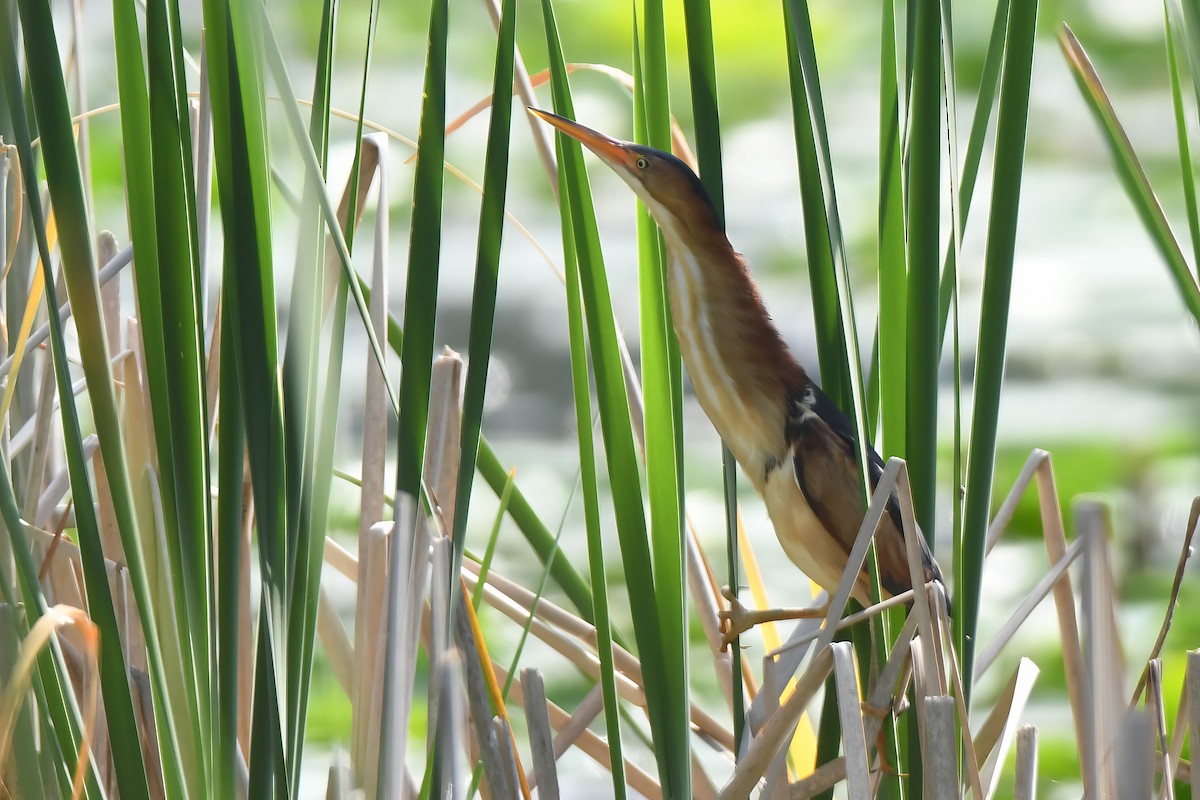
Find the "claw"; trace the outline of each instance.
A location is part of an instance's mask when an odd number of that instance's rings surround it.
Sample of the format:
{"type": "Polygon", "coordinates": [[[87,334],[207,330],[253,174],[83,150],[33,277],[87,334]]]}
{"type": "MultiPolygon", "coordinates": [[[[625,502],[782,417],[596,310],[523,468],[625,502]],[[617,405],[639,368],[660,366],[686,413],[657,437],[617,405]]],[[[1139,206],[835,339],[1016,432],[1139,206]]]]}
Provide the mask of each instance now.
{"type": "Polygon", "coordinates": [[[730,587],[726,586],[721,589],[722,596],[726,599],[728,606],[719,612],[719,628],[722,634],[720,652],[724,653],[739,635],[753,627],[754,622],[747,622],[749,612],[738,599],[735,593],[730,587]]]}
{"type": "Polygon", "coordinates": [[[879,763],[879,767],[880,771],[887,775],[895,777],[907,777],[907,774],[901,773],[887,760],[884,733],[882,729],[876,734],[876,747],[879,763]]]}
{"type": "Polygon", "coordinates": [[[721,652],[726,652],[729,646],[739,635],[764,622],[800,619],[822,618],[826,616],[828,609],[828,601],[819,607],[783,609],[765,609],[761,610],[747,609],[738,599],[730,587],[726,586],[721,588],[721,593],[728,603],[728,607],[719,613],[720,629],[722,633],[721,652]]]}
{"type": "MultiPolygon", "coordinates": [[[[887,775],[897,777],[907,777],[907,774],[899,772],[887,759],[886,741],[882,725],[876,734],[876,750],[879,761],[879,770],[887,775]]],[[[878,706],[866,701],[860,701],[861,711],[866,715],[882,720],[893,714],[895,706],[893,698],[886,706],[878,706]]]]}

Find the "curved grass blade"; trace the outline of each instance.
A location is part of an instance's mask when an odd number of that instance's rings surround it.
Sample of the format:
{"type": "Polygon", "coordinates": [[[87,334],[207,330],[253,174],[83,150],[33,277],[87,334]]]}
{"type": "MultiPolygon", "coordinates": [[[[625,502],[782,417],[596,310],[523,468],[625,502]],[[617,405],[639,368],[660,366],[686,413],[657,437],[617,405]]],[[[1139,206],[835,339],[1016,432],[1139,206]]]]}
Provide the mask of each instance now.
{"type": "MultiPolygon", "coordinates": [[[[1176,31],[1182,33],[1183,23],[1178,20],[1173,21],[1172,4],[1169,0],[1164,0],[1164,21],[1168,68],[1175,119],[1180,168],[1189,228],[1192,242],[1194,263],[1200,266],[1200,212],[1197,208],[1196,191],[1179,68],[1179,56],[1175,45],[1176,31]]],[[[1186,43],[1183,57],[1187,58],[1186,43]]]]}
{"type": "MultiPolygon", "coordinates": [[[[55,640],[39,657],[32,685],[39,708],[45,710],[42,719],[44,732],[50,734],[42,740],[55,754],[52,760],[56,769],[53,775],[61,785],[69,785],[68,765],[76,763],[82,744],[83,719],[75,697],[69,673],[59,644],[55,640]]],[[[28,620],[35,620],[46,613],[47,605],[33,560],[24,524],[21,520],[6,461],[0,458],[0,514],[12,553],[25,610],[20,623],[13,626],[17,633],[24,633],[28,628],[28,620]]],[[[86,772],[85,794],[89,799],[102,797],[95,769],[86,772]]],[[[8,582],[0,581],[0,592],[6,605],[17,608],[17,601],[8,582]]]]}
{"type": "Polygon", "coordinates": [[[363,284],[352,267],[350,254],[338,223],[338,215],[325,189],[322,170],[299,112],[299,105],[270,21],[264,18],[264,32],[263,43],[268,66],[282,96],[292,101],[282,103],[286,121],[303,162],[306,181],[314,187],[325,223],[343,273],[349,282],[349,291],[363,324],[372,355],[380,369],[392,409],[399,408],[395,389],[384,368],[384,360],[380,343],[370,322],[370,315],[363,289],[363,284]]]}
{"type": "Polygon", "coordinates": [[[1142,166],[1120,122],[1096,71],[1082,46],[1066,24],[1059,28],[1059,41],[1081,93],[1096,119],[1112,154],[1120,178],[1144,226],[1167,265],[1186,307],[1196,321],[1200,324],[1200,289],[1142,166]]]}

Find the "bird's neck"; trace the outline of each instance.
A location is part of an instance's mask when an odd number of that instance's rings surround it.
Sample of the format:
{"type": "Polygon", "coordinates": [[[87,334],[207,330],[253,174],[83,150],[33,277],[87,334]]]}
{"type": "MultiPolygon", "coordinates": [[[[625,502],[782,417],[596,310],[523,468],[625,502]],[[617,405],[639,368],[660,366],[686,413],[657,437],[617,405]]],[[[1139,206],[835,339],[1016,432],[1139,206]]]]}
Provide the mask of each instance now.
{"type": "Polygon", "coordinates": [[[807,385],[808,378],[773,324],[741,257],[735,253],[723,233],[698,234],[693,230],[663,229],[669,251],[668,286],[674,325],[680,345],[682,357],[699,402],[743,469],[757,486],[788,453],[784,434],[787,397],[807,385]]]}

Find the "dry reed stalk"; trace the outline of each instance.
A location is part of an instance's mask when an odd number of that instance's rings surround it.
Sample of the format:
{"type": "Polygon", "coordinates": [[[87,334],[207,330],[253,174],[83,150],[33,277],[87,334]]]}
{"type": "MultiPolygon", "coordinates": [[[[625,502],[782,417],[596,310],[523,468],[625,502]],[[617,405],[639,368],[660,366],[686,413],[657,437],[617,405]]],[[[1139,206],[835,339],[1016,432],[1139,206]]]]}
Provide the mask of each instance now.
{"type": "Polygon", "coordinates": [[[1017,749],[1014,794],[1014,800],[1036,800],[1037,792],[1037,779],[1038,757],[1037,749],[1038,737],[1038,730],[1036,726],[1027,724],[1021,727],[1017,736],[1017,749]]]}
{"type": "MultiPolygon", "coordinates": [[[[577,736],[571,739],[571,745],[576,747],[596,763],[606,769],[611,769],[611,761],[607,743],[599,736],[587,728],[585,722],[577,736]]],[[[651,800],[657,800],[662,797],[661,788],[656,778],[627,758],[624,763],[627,785],[651,800]]],[[[551,701],[547,700],[547,710],[551,725],[558,733],[560,738],[574,718],[566,711],[551,701]]],[[[524,707],[525,700],[520,682],[516,681],[512,685],[510,700],[524,707]]],[[[493,662],[493,668],[499,681],[506,681],[508,673],[504,667],[493,662]]],[[[589,720],[595,718],[596,712],[584,714],[589,720]]],[[[559,753],[559,742],[556,736],[555,753],[559,753]]],[[[536,784],[530,779],[529,784],[532,789],[536,784]]]]}
{"type": "Polygon", "coordinates": [[[1182,773],[1181,758],[1184,737],[1187,733],[1190,709],[1189,704],[1186,678],[1181,688],[1179,700],[1176,710],[1175,722],[1172,730],[1169,754],[1169,763],[1173,780],[1186,781],[1190,778],[1182,773]]]}
{"type": "MultiPolygon", "coordinates": [[[[382,654],[386,620],[386,603],[368,602],[357,607],[355,632],[356,678],[352,707],[351,762],[355,785],[364,789],[370,797],[374,795],[379,742],[378,735],[381,706],[376,696],[382,683],[383,658],[382,654]]],[[[360,541],[360,562],[366,566],[359,574],[359,592],[374,598],[385,597],[387,590],[387,567],[390,558],[391,528],[390,523],[376,523],[360,541]]]]}
{"type": "MultiPolygon", "coordinates": [[[[368,573],[362,581],[356,576],[357,601],[355,608],[354,674],[353,717],[350,755],[353,784],[373,794],[378,753],[378,733],[379,705],[372,700],[382,683],[381,638],[384,634],[384,605],[371,600],[386,595],[389,531],[378,522],[383,518],[384,467],[387,440],[386,401],[379,367],[368,362],[363,408],[362,489],[360,496],[358,543],[359,560],[368,564],[368,573]]],[[[364,138],[361,151],[359,211],[379,160],[378,143],[364,138]]],[[[378,330],[380,316],[386,326],[387,306],[387,270],[380,276],[376,270],[372,278],[374,288],[370,312],[372,327],[378,330]]],[[[338,275],[335,265],[338,254],[332,250],[331,237],[327,236],[324,264],[325,283],[338,275]]],[[[338,209],[338,223],[345,227],[351,188],[348,181],[338,209]]],[[[386,188],[380,180],[380,199],[386,199],[386,188]]],[[[379,202],[379,213],[386,215],[385,202],[379,202]]],[[[325,548],[329,551],[331,541],[327,538],[325,548]]]]}
{"type": "Polygon", "coordinates": [[[1086,634],[1085,657],[1090,719],[1083,749],[1088,755],[1090,784],[1094,796],[1111,796],[1117,791],[1115,766],[1109,754],[1122,727],[1123,710],[1120,653],[1113,608],[1114,595],[1108,551],[1108,521],[1105,508],[1096,500],[1081,500],[1076,503],[1076,518],[1080,536],[1086,540],[1085,546],[1082,607],[1086,634]]]}
{"type": "Polygon", "coordinates": [[[359,580],[359,560],[357,556],[346,549],[327,535],[324,544],[323,556],[325,563],[356,584],[359,580]]]}
{"type": "MultiPolygon", "coordinates": [[[[691,778],[693,783],[692,790],[692,800],[718,800],[718,790],[711,778],[705,770],[697,752],[693,749],[691,753],[691,778]]],[[[783,784],[786,788],[786,779],[783,784]]]]}
{"type": "Polygon", "coordinates": [[[325,649],[332,670],[347,697],[351,699],[354,695],[355,675],[355,655],[353,645],[324,585],[320,585],[318,591],[317,633],[325,649]]]}
{"type": "MultiPolygon", "coordinates": [[[[461,662],[458,651],[448,646],[431,665],[430,673],[442,676],[435,687],[440,695],[435,699],[431,698],[430,708],[437,711],[439,721],[432,729],[437,739],[436,755],[440,758],[441,785],[437,789],[439,796],[448,800],[463,800],[470,778],[464,767],[461,752],[466,734],[465,713],[461,701],[461,662]]],[[[407,770],[402,758],[399,763],[381,764],[382,780],[381,789],[387,797],[394,797],[407,770]]],[[[435,546],[435,563],[445,558],[440,547],[435,546]]],[[[433,595],[434,609],[438,604],[437,596],[433,595]]]]}
{"type": "Polygon", "coordinates": [[[1153,721],[1145,709],[1123,710],[1123,715],[1118,728],[1113,750],[1106,759],[1106,768],[1115,792],[1111,797],[1134,800],[1153,796],[1154,757],[1153,721]]]}
{"type": "Polygon", "coordinates": [[[832,669],[833,663],[832,651],[824,645],[817,653],[801,677],[791,695],[769,719],[736,766],[733,774],[722,790],[719,797],[730,799],[747,797],[766,770],[773,756],[786,741],[790,741],[791,734],[805,709],[832,669]]]}
{"type": "Polygon", "coordinates": [[[976,675],[981,678],[994,663],[1001,652],[1025,622],[1033,611],[1066,574],[1069,568],[1084,551],[1084,539],[1075,539],[1067,549],[1062,559],[1054,563],[1050,569],[1024,598],[983,650],[976,663],[976,675]]]}
{"type": "Polygon", "coordinates": [[[539,800],[556,800],[560,797],[553,739],[553,732],[550,725],[544,684],[540,671],[534,668],[525,668],[519,676],[525,702],[525,714],[534,769],[529,778],[529,783],[533,783],[532,775],[536,773],[539,783],[539,800]]]}
{"type": "MultiPolygon", "coordinates": [[[[98,276],[99,286],[104,287],[126,267],[132,263],[133,251],[132,245],[128,245],[122,249],[100,269],[98,276]]],[[[39,350],[49,337],[49,323],[44,323],[32,332],[26,341],[22,357],[28,357],[35,351],[39,350]]],[[[0,361],[0,380],[8,375],[17,359],[15,353],[0,361]]],[[[59,319],[65,325],[72,315],[70,305],[64,302],[59,308],[59,319]]],[[[141,340],[132,338],[126,340],[132,343],[141,340]]],[[[59,297],[66,296],[60,290],[59,297]]]]}
{"type": "MultiPolygon", "coordinates": [[[[599,662],[596,654],[596,634],[593,626],[543,597],[538,600],[535,594],[493,570],[484,586],[484,598],[487,603],[518,624],[524,624],[536,600],[538,613],[532,620],[530,630],[539,639],[552,647],[594,680],[599,680],[599,662]]],[[[640,663],[637,658],[615,643],[612,648],[618,693],[622,698],[642,708],[646,706],[640,663]]],[[[697,704],[690,703],[691,721],[700,731],[731,752],[733,747],[733,734],[697,704]]],[[[471,590],[478,585],[478,565],[464,559],[462,576],[471,590]]]]}
{"type": "Polygon", "coordinates": [[[928,696],[924,702],[922,749],[924,776],[924,796],[937,800],[956,800],[960,797],[957,753],[954,745],[956,740],[955,721],[955,701],[949,695],[928,696]]]}
{"type": "Polygon", "coordinates": [[[987,798],[993,797],[999,784],[1000,775],[1012,741],[1019,731],[1020,720],[1040,671],[1030,659],[1022,658],[1009,680],[998,696],[990,713],[974,737],[974,751],[985,761],[981,781],[987,798]]]}
{"type": "Polygon", "coordinates": [[[493,798],[515,797],[515,783],[510,782],[508,760],[504,755],[507,743],[499,739],[492,724],[492,714],[488,691],[483,674],[481,654],[478,648],[466,606],[466,597],[456,606],[455,637],[458,649],[462,652],[463,676],[466,686],[470,722],[475,732],[475,742],[479,750],[479,757],[483,764],[487,796],[493,798]]]}
{"type": "Polygon", "coordinates": [[[349,800],[351,796],[351,777],[349,767],[341,762],[341,755],[339,751],[334,757],[334,761],[330,766],[327,778],[326,800],[349,800]]]}
{"type": "MultiPolygon", "coordinates": [[[[1192,650],[1187,653],[1187,660],[1185,682],[1185,690],[1187,694],[1187,726],[1189,738],[1193,751],[1200,749],[1196,743],[1200,742],[1200,650],[1192,650]]],[[[1193,797],[1200,797],[1200,769],[1190,769],[1190,784],[1193,797]]],[[[1197,760],[1193,755],[1192,760],[1197,760]]]]}
{"type": "Polygon", "coordinates": [[[847,789],[851,797],[870,797],[872,793],[869,758],[863,723],[863,715],[859,699],[858,678],[852,643],[842,641],[831,644],[838,711],[842,734],[842,748],[845,759],[847,789]]]}
{"type": "MultiPolygon", "coordinates": [[[[120,281],[111,281],[101,287],[102,310],[105,333],[110,353],[118,353],[123,350],[120,281]]],[[[98,273],[108,263],[117,257],[119,249],[115,236],[110,231],[102,231],[96,235],[96,268],[98,273]]],[[[118,387],[124,382],[123,369],[115,365],[113,373],[114,381],[118,387]]]]}
{"type": "Polygon", "coordinates": [[[1158,752],[1156,770],[1163,776],[1157,797],[1167,800],[1174,800],[1174,782],[1171,765],[1170,747],[1167,736],[1165,712],[1162,687],[1162,661],[1156,658],[1148,662],[1147,698],[1148,712],[1158,752]]]}
{"type": "MultiPolygon", "coordinates": [[[[1068,555],[1063,517],[1055,480],[1051,455],[1046,450],[1034,448],[989,526],[987,548],[989,553],[1006,530],[1019,502],[1031,483],[1035,483],[1044,539],[1051,567],[1062,562],[1068,555]]],[[[1075,596],[1069,572],[1064,572],[1060,579],[1055,581],[1052,588],[1062,647],[1064,669],[1079,755],[1085,793],[1092,796],[1090,755],[1082,745],[1088,735],[1088,710],[1085,698],[1085,671],[1075,604],[1075,596]]]]}

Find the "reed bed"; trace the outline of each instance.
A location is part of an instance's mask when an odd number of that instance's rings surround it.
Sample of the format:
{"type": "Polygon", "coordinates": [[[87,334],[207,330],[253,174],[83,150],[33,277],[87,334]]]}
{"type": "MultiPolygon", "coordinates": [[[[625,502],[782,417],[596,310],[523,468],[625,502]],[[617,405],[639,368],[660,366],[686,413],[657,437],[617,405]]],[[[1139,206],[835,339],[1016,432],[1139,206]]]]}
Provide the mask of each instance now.
{"type": "MultiPolygon", "coordinates": [[[[999,505],[993,479],[1038,4],[998,0],[964,152],[960,157],[952,6],[948,0],[880,4],[879,198],[872,287],[851,279],[809,3],[784,0],[779,40],[787,52],[807,265],[823,386],[856,424],[861,462],[869,440],[890,458],[879,486],[862,485],[866,517],[824,618],[764,627],[761,663],[721,644],[722,585],[748,586],[757,605],[770,599],[738,509],[735,471],[727,449],[710,455],[724,470],[727,539],[722,553],[702,544],[685,504],[682,370],[665,300],[665,250],[648,214],[637,210],[640,366],[618,327],[586,165],[579,147],[530,122],[544,186],[561,211],[561,250],[532,240],[564,291],[585,546],[568,547],[482,432],[504,236],[531,236],[507,206],[512,137],[523,104],[574,117],[572,75],[597,71],[632,98],[633,136],[690,161],[724,214],[713,12],[705,0],[683,2],[694,150],[671,110],[665,8],[656,0],[637,3],[631,71],[568,61],[552,1],[486,0],[483,10],[497,30],[490,98],[447,123],[449,2],[432,0],[416,142],[372,121],[366,100],[382,6],[368,3],[356,112],[332,107],[339,2],[321,4],[310,98],[301,101],[276,34],[275,8],[205,0],[199,51],[172,0],[112,2],[118,104],[90,108],[81,10],[59,20],[35,0],[7,0],[0,49],[0,241],[5,358],[0,367],[0,797],[571,797],[583,762],[598,764],[613,797],[1036,797],[1039,730],[1026,722],[1040,667],[1010,646],[1039,604],[1053,604],[1081,788],[1086,797],[1173,797],[1200,782],[1182,753],[1200,734],[1200,651],[1190,652],[1181,697],[1164,697],[1161,660],[1200,513],[1194,500],[1160,634],[1135,681],[1117,629],[1111,521],[1102,500],[1080,497],[1068,532],[1050,454],[1036,449],[999,505]],[[446,139],[478,112],[488,112],[467,359],[436,342],[445,176],[471,180],[445,161],[446,139]],[[908,542],[914,591],[861,609],[849,600],[855,577],[875,572],[872,538],[893,489],[908,529],[951,533],[953,613],[945,585],[922,583],[916,541],[908,542]],[[1047,556],[1039,579],[988,639],[978,629],[986,560],[1028,492],[1036,495],[1047,556]],[[318,786],[305,768],[312,671],[326,661],[353,712],[345,750],[324,762],[318,786]],[[96,230],[91,125],[104,113],[119,117],[121,161],[129,242],[96,230]],[[958,274],[969,265],[984,272],[974,376],[962,386],[958,274]],[[509,521],[541,565],[536,586],[514,580],[496,547],[509,521]],[[395,315],[391,216],[399,204],[409,213],[403,313],[395,315]],[[334,482],[357,483],[356,531],[339,539],[328,522],[334,482]],[[334,119],[353,124],[353,162],[344,187],[329,178],[334,119]],[[540,16],[546,69],[530,71],[518,48],[517,15],[540,16]],[[938,369],[948,361],[954,372],[952,441],[938,441],[938,369]],[[869,357],[860,352],[854,292],[879,292],[869,357]],[[277,288],[283,221],[297,222],[290,294],[277,288]],[[982,264],[959,265],[971,209],[988,242],[982,264]],[[579,697],[550,689],[541,670],[573,670],[586,687],[579,697]],[[365,374],[343,368],[351,326],[367,341],[365,374]],[[331,570],[354,585],[352,619],[334,604],[331,570]],[[1017,660],[986,703],[974,690],[979,679],[1017,660]],[[411,197],[397,197],[389,176],[415,160],[411,197]],[[500,501],[494,518],[471,512],[471,499],[490,491],[500,501]],[[989,198],[972,196],[993,139],[989,198]],[[348,382],[366,385],[361,409],[341,395],[348,382]],[[343,417],[362,418],[361,442],[338,429],[343,417]],[[531,637],[548,662],[531,666],[524,650],[531,637]],[[352,450],[354,469],[334,469],[338,448],[352,450]],[[950,475],[938,475],[938,448],[952,452],[950,475]],[[611,612],[628,594],[632,626],[611,612]],[[720,689],[715,703],[693,689],[702,681],[720,689]]],[[[1063,45],[1190,312],[1199,318],[1195,278],[1078,41],[1064,31],[1063,45]]],[[[1182,165],[1191,171],[1176,50],[1170,52],[1182,165]]],[[[1191,17],[1168,8],[1168,43],[1188,50],[1191,17]]]]}

